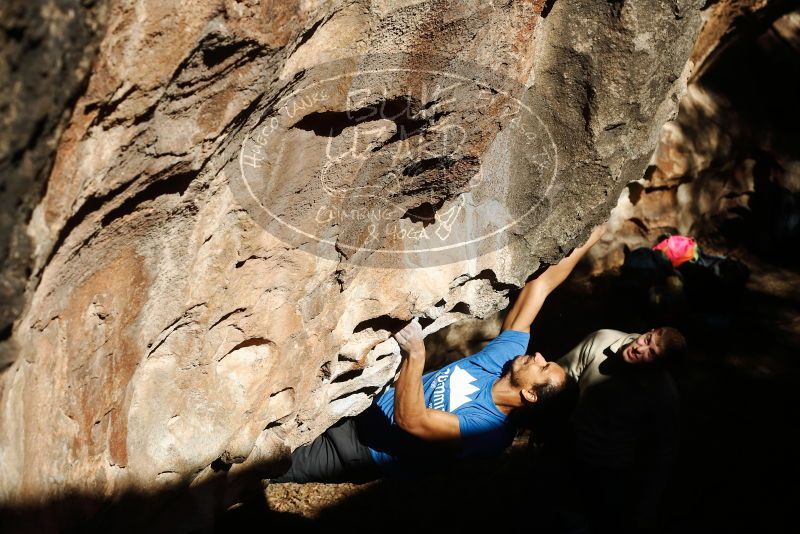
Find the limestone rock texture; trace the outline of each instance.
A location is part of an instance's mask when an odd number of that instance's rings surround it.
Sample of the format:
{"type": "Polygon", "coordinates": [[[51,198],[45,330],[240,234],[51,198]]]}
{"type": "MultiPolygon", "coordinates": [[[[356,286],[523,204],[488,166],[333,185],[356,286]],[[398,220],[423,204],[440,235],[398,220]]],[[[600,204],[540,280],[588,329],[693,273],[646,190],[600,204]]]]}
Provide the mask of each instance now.
{"type": "MultiPolygon", "coordinates": [[[[390,332],[417,316],[430,333],[461,319],[487,317],[508,305],[507,295],[546,262],[556,262],[608,216],[625,184],[640,179],[694,69],[720,42],[740,5],[699,0],[446,1],[442,0],[256,1],[221,0],[40,2],[4,37],[31,59],[63,68],[44,88],[32,82],[33,67],[5,68],[14,96],[2,95],[26,131],[21,141],[3,132],[3,170],[14,175],[2,192],[5,204],[18,211],[3,214],[5,248],[3,313],[12,318],[3,340],[5,366],[0,377],[0,503],[41,503],[68,493],[104,497],[195,485],[221,471],[263,471],[345,415],[357,414],[394,375],[400,357],[390,332]],[[351,193],[337,199],[361,208],[390,198],[401,229],[489,232],[493,237],[476,246],[449,247],[446,254],[416,250],[396,235],[368,248],[368,228],[355,219],[321,220],[315,208],[346,185],[351,193]],[[241,193],[248,182],[243,169],[278,175],[258,192],[277,217],[263,218],[241,193]],[[412,151],[400,161],[396,155],[403,147],[441,144],[442,131],[460,135],[457,150],[412,151]],[[331,151],[351,157],[356,140],[365,144],[370,166],[331,158],[331,151]],[[77,50],[67,63],[53,57],[49,39],[61,39],[77,50]],[[527,217],[498,234],[499,218],[517,213],[527,217]],[[297,231],[290,237],[280,230],[287,220],[297,231]],[[408,255],[383,252],[409,246],[408,255]],[[41,26],[47,35],[26,38],[41,26]]],[[[769,3],[751,2],[753,12],[769,3]]]]}
{"type": "Polygon", "coordinates": [[[663,126],[658,144],[644,177],[626,186],[610,218],[610,234],[591,252],[594,270],[601,271],[621,265],[624,259],[623,247],[652,246],[663,233],[677,233],[699,237],[710,253],[727,254],[730,241],[747,243],[760,254],[780,263],[796,259],[797,221],[792,213],[800,192],[800,147],[796,125],[800,117],[794,108],[781,105],[800,90],[800,11],[794,9],[737,37],[696,70],[680,103],[677,117],[663,126]]]}

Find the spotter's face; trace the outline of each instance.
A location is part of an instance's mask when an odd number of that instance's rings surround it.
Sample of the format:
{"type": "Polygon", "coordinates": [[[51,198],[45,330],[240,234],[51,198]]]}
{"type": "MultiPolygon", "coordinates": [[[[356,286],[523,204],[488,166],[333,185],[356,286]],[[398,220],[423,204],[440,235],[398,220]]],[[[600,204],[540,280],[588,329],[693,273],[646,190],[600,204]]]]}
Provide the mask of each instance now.
{"type": "Polygon", "coordinates": [[[622,351],[622,358],[626,363],[637,365],[652,363],[660,356],[660,331],[657,329],[653,329],[643,334],[642,334],[629,343],[622,351]]]}

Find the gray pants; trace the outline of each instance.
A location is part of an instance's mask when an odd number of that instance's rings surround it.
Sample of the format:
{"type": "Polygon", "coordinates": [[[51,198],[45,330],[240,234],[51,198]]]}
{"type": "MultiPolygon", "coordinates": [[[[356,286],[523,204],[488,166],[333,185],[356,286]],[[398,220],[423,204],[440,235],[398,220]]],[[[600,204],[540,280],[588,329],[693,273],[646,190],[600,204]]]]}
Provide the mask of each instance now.
{"type": "Polygon", "coordinates": [[[298,483],[313,482],[363,482],[379,478],[381,474],[370,453],[369,449],[359,440],[355,418],[349,417],[341,420],[309,444],[298,448],[292,454],[292,466],[286,473],[271,482],[294,482],[298,483]]]}

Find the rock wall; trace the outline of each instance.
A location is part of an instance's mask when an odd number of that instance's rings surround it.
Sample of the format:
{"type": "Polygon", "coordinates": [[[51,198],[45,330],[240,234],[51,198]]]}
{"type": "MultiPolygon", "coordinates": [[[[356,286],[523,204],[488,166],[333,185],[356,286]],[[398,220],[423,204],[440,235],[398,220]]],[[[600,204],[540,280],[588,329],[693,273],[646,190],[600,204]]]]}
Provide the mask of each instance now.
{"type": "Polygon", "coordinates": [[[710,253],[726,254],[735,244],[743,244],[764,258],[779,263],[797,260],[797,207],[800,189],[800,145],[796,125],[800,117],[795,107],[786,105],[800,89],[800,11],[794,10],[765,25],[755,25],[750,31],[740,34],[722,50],[714,54],[695,75],[681,101],[677,118],[664,125],[659,143],[645,175],[626,187],[611,217],[610,230],[603,243],[591,251],[597,271],[621,265],[624,258],[623,247],[651,246],[663,232],[697,236],[710,253]]]}
{"type": "Polygon", "coordinates": [[[519,286],[544,262],[555,262],[606,218],[626,183],[640,178],[694,66],[720,39],[696,41],[703,25],[728,17],[731,6],[695,0],[579,1],[200,1],[195,3],[133,0],[108,2],[106,25],[86,87],[71,105],[71,117],[59,140],[45,189],[29,219],[19,220],[32,244],[23,305],[5,346],[18,347],[0,379],[0,500],[6,504],[43,502],[69,492],[100,497],[198,484],[220,471],[262,470],[345,415],[358,413],[393,375],[399,360],[390,332],[417,315],[430,333],[464,317],[483,318],[507,305],[507,290],[519,286]]]}
{"type": "Polygon", "coordinates": [[[103,33],[107,11],[105,2],[80,2],[76,0],[58,0],[35,2],[11,0],[0,5],[0,77],[4,89],[0,94],[0,109],[2,113],[0,133],[0,274],[0,370],[14,361],[17,349],[10,339],[14,320],[20,315],[25,302],[25,288],[31,273],[32,241],[26,230],[32,211],[41,198],[54,158],[58,139],[68,122],[76,101],[85,90],[91,70],[91,65],[103,33]]]}

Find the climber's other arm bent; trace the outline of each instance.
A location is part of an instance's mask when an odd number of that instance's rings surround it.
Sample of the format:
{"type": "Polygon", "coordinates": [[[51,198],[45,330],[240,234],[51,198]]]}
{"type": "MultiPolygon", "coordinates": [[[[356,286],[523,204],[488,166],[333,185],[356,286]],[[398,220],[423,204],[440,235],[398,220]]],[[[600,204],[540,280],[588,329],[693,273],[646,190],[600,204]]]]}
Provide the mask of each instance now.
{"type": "Polygon", "coordinates": [[[405,431],[424,440],[448,443],[458,443],[460,433],[458,416],[448,412],[427,408],[425,404],[422,378],[425,362],[425,351],[421,327],[415,319],[395,335],[403,357],[395,385],[394,416],[396,424],[405,431]]]}

